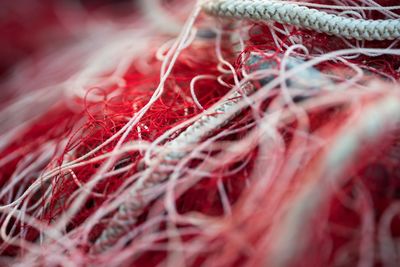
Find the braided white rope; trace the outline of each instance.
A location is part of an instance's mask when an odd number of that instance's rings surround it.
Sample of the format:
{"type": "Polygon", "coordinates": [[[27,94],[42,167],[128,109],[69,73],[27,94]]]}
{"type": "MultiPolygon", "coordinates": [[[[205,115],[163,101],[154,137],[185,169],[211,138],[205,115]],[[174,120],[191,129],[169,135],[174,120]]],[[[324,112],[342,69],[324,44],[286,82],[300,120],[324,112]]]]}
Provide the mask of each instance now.
{"type": "Polygon", "coordinates": [[[207,13],[214,16],[242,19],[249,19],[259,21],[275,21],[280,23],[293,25],[303,28],[314,30],[319,32],[342,37],[349,39],[366,40],[393,40],[400,37],[400,19],[372,20],[359,19],[344,17],[328,13],[296,4],[277,0],[207,0],[202,5],[202,9],[207,13]]]}
{"type": "MultiPolygon", "coordinates": [[[[236,116],[240,110],[236,112],[230,112],[235,108],[235,104],[242,98],[242,94],[238,91],[234,91],[225,101],[211,110],[212,115],[206,114],[201,117],[173,140],[166,144],[166,148],[170,151],[163,159],[166,163],[179,161],[189,153],[188,151],[182,151],[182,148],[187,148],[199,142],[204,138],[211,135],[217,129],[223,126],[236,116]],[[224,115],[229,113],[229,116],[224,115]]],[[[111,246],[132,226],[136,223],[138,218],[143,212],[146,207],[153,199],[145,197],[139,193],[154,186],[163,182],[168,179],[169,174],[164,172],[155,171],[145,182],[134,188],[129,192],[130,196],[129,200],[122,204],[111,220],[111,225],[105,229],[95,243],[93,248],[93,252],[97,253],[105,250],[111,246]]],[[[247,95],[253,88],[249,83],[243,90],[247,95]]]]}

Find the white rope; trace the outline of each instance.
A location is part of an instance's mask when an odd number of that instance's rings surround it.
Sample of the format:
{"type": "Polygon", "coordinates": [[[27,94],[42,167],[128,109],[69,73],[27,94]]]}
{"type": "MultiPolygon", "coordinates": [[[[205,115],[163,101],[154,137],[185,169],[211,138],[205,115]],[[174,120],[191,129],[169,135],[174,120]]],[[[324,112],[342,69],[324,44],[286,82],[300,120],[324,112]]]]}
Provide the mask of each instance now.
{"type": "MultiPolygon", "coordinates": [[[[210,135],[217,129],[222,127],[238,114],[241,111],[232,112],[236,104],[242,97],[242,93],[238,91],[234,91],[225,101],[211,110],[213,115],[207,114],[202,116],[178,136],[178,137],[166,144],[166,147],[169,152],[163,160],[166,162],[175,162],[180,160],[186,156],[189,152],[181,150],[199,142],[204,138],[210,135]]],[[[156,171],[152,173],[151,177],[130,192],[130,196],[129,200],[123,203],[111,220],[112,224],[104,230],[99,238],[97,239],[93,248],[93,252],[98,253],[104,251],[114,244],[117,239],[132,226],[136,223],[138,218],[143,212],[146,207],[153,199],[144,197],[140,193],[154,186],[163,182],[168,179],[168,173],[156,171]]],[[[245,95],[254,88],[248,84],[247,88],[243,88],[245,95]]]]}
{"type": "Polygon", "coordinates": [[[249,19],[257,21],[273,21],[285,24],[289,24],[303,28],[314,30],[319,32],[342,37],[349,39],[366,40],[393,40],[400,37],[400,19],[373,20],[359,19],[344,17],[328,13],[296,4],[277,0],[207,0],[202,5],[202,9],[207,13],[214,16],[241,19],[249,19]]]}

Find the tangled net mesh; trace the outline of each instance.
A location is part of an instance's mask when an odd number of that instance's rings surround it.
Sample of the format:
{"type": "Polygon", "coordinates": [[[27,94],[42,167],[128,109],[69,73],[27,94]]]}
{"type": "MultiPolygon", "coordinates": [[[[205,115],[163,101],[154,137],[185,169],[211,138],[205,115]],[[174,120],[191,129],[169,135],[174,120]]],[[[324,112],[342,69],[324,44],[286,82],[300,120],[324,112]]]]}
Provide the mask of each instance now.
{"type": "MultiPolygon", "coordinates": [[[[3,79],[0,103],[0,265],[5,266],[327,266],[395,266],[399,263],[400,211],[400,98],[398,81],[400,73],[400,51],[398,41],[367,41],[351,40],[273,22],[241,21],[209,17],[201,11],[201,3],[174,0],[165,2],[145,1],[140,5],[145,14],[134,9],[128,18],[102,13],[84,12],[72,9],[65,13],[56,8],[43,21],[53,21],[68,43],[56,49],[44,50],[42,41],[29,43],[30,58],[14,66],[14,71],[3,79]],[[80,23],[65,23],[72,19],[80,23]]],[[[400,19],[395,0],[334,0],[295,2],[344,16],[368,19],[400,19]]],[[[45,26],[36,31],[49,31],[45,26]]]]}

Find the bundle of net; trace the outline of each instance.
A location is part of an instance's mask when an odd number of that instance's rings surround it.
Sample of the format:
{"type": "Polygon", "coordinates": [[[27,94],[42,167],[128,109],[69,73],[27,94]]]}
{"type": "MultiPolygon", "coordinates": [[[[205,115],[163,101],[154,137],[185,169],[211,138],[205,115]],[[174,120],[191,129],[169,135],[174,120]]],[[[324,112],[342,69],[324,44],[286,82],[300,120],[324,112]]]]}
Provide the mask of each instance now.
{"type": "MultiPolygon", "coordinates": [[[[364,41],[329,35],[271,21],[265,22],[211,17],[201,11],[202,2],[174,1],[144,3],[147,14],[134,16],[131,20],[112,24],[97,20],[82,30],[79,40],[32,64],[26,64],[2,86],[19,89],[22,93],[1,104],[0,116],[0,265],[5,266],[222,266],[395,266],[399,262],[400,174],[398,170],[400,163],[400,87],[399,83],[400,51],[398,41],[364,41]],[[162,25],[165,19],[174,27],[162,25]]],[[[331,14],[368,19],[399,19],[394,1],[341,0],[302,3],[322,8],[331,14]]]]}

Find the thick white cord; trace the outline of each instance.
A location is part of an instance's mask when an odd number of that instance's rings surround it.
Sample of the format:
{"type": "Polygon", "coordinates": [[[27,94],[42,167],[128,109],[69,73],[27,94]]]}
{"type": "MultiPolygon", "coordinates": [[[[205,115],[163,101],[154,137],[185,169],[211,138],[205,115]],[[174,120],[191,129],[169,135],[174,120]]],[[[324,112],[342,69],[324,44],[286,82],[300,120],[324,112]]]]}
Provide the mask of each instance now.
{"type": "Polygon", "coordinates": [[[208,0],[203,3],[202,8],[205,12],[213,16],[243,19],[249,19],[259,21],[275,21],[280,23],[293,25],[303,28],[314,30],[319,32],[351,39],[364,40],[393,40],[400,37],[400,19],[372,20],[358,19],[339,16],[315,9],[288,2],[276,0],[208,0]]]}
{"type": "MultiPolygon", "coordinates": [[[[205,115],[201,117],[184,131],[176,138],[165,145],[169,152],[163,160],[167,162],[175,162],[180,160],[188,154],[187,150],[182,152],[182,148],[187,148],[194,144],[198,143],[202,139],[229,122],[232,118],[236,116],[238,112],[231,112],[235,105],[241,98],[243,94],[235,90],[226,101],[212,109],[213,115],[205,115]],[[224,114],[230,114],[228,117],[224,114]]],[[[93,250],[95,253],[101,252],[112,246],[121,235],[137,222],[138,217],[142,214],[147,205],[154,199],[147,198],[142,195],[138,195],[138,192],[142,192],[168,179],[168,173],[154,171],[148,180],[130,192],[130,199],[121,205],[117,212],[113,217],[112,222],[117,222],[109,226],[96,241],[93,250]]],[[[252,86],[248,85],[248,88],[244,88],[245,94],[252,90],[252,86]]]]}

